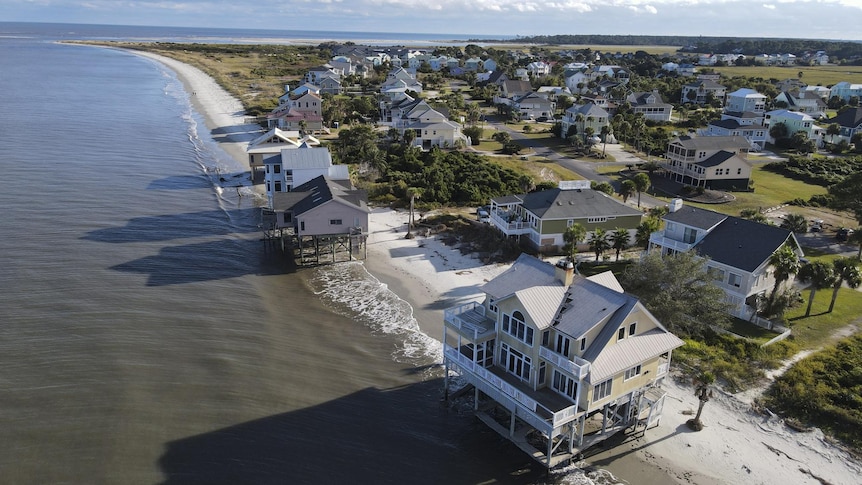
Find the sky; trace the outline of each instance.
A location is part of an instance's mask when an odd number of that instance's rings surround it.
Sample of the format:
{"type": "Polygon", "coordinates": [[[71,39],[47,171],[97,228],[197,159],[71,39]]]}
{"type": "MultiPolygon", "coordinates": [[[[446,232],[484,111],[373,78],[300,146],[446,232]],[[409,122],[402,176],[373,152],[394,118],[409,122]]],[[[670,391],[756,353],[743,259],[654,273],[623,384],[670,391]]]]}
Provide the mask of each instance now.
{"type": "Polygon", "coordinates": [[[294,30],[455,34],[460,38],[467,34],[484,37],[524,35],[587,34],[684,35],[862,40],[862,0],[492,0],[0,0],[0,20],[7,21],[194,27],[250,28],[294,30]]]}

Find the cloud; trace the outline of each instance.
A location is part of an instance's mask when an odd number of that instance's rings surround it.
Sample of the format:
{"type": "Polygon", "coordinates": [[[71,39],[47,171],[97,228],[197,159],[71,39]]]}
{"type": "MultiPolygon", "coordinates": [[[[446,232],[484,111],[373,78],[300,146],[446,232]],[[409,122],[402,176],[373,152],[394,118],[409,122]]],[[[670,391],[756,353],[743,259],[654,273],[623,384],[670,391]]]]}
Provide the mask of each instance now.
{"type": "Polygon", "coordinates": [[[764,4],[763,7],[764,8],[772,10],[774,10],[776,9],[775,5],[771,4],[764,4]]]}

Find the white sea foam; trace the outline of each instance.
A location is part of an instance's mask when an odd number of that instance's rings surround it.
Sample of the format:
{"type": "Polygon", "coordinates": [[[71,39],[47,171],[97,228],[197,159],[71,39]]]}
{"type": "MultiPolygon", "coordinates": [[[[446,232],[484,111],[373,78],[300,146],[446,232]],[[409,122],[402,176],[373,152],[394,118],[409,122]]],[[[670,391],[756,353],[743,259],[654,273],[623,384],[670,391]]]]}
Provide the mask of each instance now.
{"type": "Polygon", "coordinates": [[[316,268],[312,281],[315,293],[319,295],[325,303],[337,311],[354,319],[369,327],[372,331],[399,337],[399,346],[393,354],[394,360],[422,366],[432,366],[442,361],[441,345],[439,341],[423,333],[413,315],[413,308],[409,303],[399,297],[369,272],[361,262],[347,262],[316,268]]]}

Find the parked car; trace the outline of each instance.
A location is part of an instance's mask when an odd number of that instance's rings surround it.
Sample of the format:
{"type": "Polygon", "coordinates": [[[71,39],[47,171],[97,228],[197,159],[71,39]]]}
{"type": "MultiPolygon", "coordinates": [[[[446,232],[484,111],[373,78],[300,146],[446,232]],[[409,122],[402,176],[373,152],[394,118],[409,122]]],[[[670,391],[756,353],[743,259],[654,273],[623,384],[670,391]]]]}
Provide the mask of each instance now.
{"type": "Polygon", "coordinates": [[[850,235],[854,232],[852,229],[846,228],[840,228],[836,233],[836,240],[843,242],[848,240],[850,235]]]}
{"type": "Polygon", "coordinates": [[[821,220],[816,220],[814,221],[813,221],[811,226],[810,229],[811,232],[822,232],[822,227],[823,221],[821,220]]]}
{"type": "Polygon", "coordinates": [[[477,209],[477,218],[479,222],[488,223],[490,223],[490,216],[489,209],[486,207],[481,207],[477,209]]]}

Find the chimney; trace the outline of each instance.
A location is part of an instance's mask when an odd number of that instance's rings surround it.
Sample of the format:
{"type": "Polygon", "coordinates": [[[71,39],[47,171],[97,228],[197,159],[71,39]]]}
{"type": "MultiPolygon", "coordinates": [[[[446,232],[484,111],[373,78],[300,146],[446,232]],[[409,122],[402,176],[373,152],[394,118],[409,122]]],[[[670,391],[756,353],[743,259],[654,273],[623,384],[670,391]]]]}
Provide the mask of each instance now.
{"type": "Polygon", "coordinates": [[[675,198],[670,201],[669,208],[669,213],[673,213],[679,210],[683,207],[683,199],[679,198],[675,198]]]}
{"type": "Polygon", "coordinates": [[[572,262],[565,259],[558,262],[555,266],[555,275],[558,280],[562,283],[564,287],[569,287],[572,283],[574,275],[574,266],[572,262]]]}

